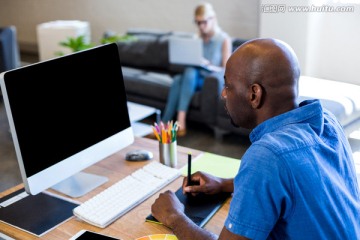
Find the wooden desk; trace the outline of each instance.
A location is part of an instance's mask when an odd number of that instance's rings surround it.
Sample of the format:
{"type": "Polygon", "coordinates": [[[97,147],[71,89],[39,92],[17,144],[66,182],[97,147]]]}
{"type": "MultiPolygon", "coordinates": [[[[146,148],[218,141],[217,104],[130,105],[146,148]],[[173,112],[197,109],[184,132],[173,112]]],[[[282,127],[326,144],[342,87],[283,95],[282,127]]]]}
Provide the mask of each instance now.
{"type": "MultiPolygon", "coordinates": [[[[182,185],[182,176],[174,181],[133,209],[106,228],[102,229],[81,221],[73,217],[69,220],[41,237],[40,239],[44,239],[59,240],[68,239],[82,229],[86,229],[126,240],[132,240],[146,235],[164,233],[173,233],[170,229],[162,225],[145,222],[145,217],[151,213],[151,206],[160,193],[168,189],[175,191],[182,185]]],[[[138,149],[147,149],[153,152],[154,156],[153,161],[159,161],[158,152],[158,141],[144,138],[135,138],[134,144],[116,153],[93,166],[89,167],[86,171],[92,173],[109,177],[109,181],[86,195],[82,197],[75,199],[76,201],[83,202],[107,188],[134,171],[149,163],[149,161],[141,162],[129,162],[125,160],[125,155],[127,151],[138,149]]],[[[223,226],[229,207],[230,198],[224,205],[206,225],[205,228],[217,234],[219,234],[223,226]]],[[[38,239],[34,235],[21,231],[4,223],[0,222],[0,231],[16,239],[38,239]]],[[[183,167],[187,162],[187,155],[190,150],[195,158],[201,151],[178,146],[178,168],[183,167]]],[[[0,198],[13,192],[22,187],[22,184],[0,193],[0,198]]]]}

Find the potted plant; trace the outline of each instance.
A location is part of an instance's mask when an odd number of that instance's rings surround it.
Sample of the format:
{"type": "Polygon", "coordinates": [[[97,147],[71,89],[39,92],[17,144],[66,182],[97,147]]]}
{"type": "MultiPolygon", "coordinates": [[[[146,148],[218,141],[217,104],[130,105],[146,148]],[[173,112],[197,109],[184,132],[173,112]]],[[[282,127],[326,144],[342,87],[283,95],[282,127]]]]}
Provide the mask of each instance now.
{"type": "MultiPolygon", "coordinates": [[[[73,38],[75,37],[68,37],[67,40],[63,41],[60,42],[59,45],[69,48],[73,51],[71,52],[75,52],[87,49],[95,46],[95,44],[91,43],[87,43],[85,40],[85,36],[81,35],[80,36],[73,38]]],[[[63,56],[64,54],[63,52],[59,51],[55,53],[58,56],[63,56]]]]}

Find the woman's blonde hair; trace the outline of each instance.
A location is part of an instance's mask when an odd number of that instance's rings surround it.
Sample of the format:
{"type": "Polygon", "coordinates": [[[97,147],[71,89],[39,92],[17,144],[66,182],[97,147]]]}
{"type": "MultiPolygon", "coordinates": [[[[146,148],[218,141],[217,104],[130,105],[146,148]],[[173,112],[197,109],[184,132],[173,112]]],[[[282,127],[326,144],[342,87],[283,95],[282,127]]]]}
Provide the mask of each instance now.
{"type": "Polygon", "coordinates": [[[220,30],[216,17],[216,15],[215,11],[213,7],[210,3],[206,2],[203,2],[196,6],[194,13],[195,17],[200,16],[198,17],[210,18],[214,18],[215,24],[214,22],[214,27],[216,32],[220,30]]]}
{"type": "Polygon", "coordinates": [[[209,3],[205,2],[200,4],[195,8],[195,16],[199,16],[207,18],[211,17],[215,17],[216,15],[215,10],[214,12],[213,6],[209,3]]]}

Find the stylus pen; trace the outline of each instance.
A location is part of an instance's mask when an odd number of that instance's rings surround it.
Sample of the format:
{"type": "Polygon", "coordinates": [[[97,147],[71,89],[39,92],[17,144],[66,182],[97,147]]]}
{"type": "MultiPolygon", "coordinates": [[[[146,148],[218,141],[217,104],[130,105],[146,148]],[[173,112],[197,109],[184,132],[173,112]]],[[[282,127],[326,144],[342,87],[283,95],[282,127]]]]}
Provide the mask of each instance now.
{"type": "Polygon", "coordinates": [[[191,153],[188,153],[188,168],[187,181],[187,185],[190,186],[192,185],[191,178],[191,161],[192,157],[191,153]]]}

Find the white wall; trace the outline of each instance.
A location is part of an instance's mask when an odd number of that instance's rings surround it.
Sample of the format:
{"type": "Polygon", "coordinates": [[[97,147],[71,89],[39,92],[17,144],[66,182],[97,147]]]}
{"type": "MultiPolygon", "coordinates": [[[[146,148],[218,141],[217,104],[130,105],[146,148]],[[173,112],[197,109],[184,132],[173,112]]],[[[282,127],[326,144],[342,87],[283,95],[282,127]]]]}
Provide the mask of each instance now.
{"type": "MultiPolygon", "coordinates": [[[[360,0],[240,0],[208,0],[215,6],[220,24],[224,30],[234,37],[246,38],[263,37],[274,37],[282,39],[292,45],[299,58],[303,74],[316,77],[360,84],[360,0]],[[358,2],[346,4],[355,7],[355,12],[349,13],[291,13],[287,11],[283,13],[266,13],[261,11],[262,7],[266,5],[282,4],[286,6],[335,5],[346,5],[345,2],[358,2]]],[[[36,26],[41,23],[56,20],[81,20],[90,22],[92,42],[98,42],[105,30],[112,30],[121,34],[126,32],[127,28],[150,28],[169,31],[196,31],[193,21],[193,7],[201,1],[185,0],[66,0],[0,0],[0,26],[15,25],[17,29],[19,42],[22,49],[33,51],[37,51],[37,45],[36,26]]]]}
{"type": "Polygon", "coordinates": [[[284,40],[292,46],[297,54],[302,68],[302,74],[315,77],[358,84],[360,85],[360,0],[322,0],[294,0],[290,1],[282,0],[262,0],[260,8],[272,5],[283,5],[287,8],[284,13],[272,13],[260,12],[260,29],[259,33],[260,37],[275,37],[284,40]],[[354,7],[354,12],[314,12],[310,13],[300,12],[289,12],[287,7],[294,6],[312,6],[350,6],[354,7]]]}
{"type": "MultiPolygon", "coordinates": [[[[197,3],[202,1],[186,0],[0,0],[0,26],[15,25],[17,29],[20,46],[24,48],[28,47],[32,48],[36,47],[37,42],[36,35],[36,26],[40,23],[57,20],[80,20],[90,22],[92,41],[98,42],[105,30],[112,30],[121,34],[125,33],[128,28],[150,28],[169,31],[187,31],[192,32],[197,31],[193,22],[193,10],[197,3]]],[[[214,6],[217,13],[220,26],[233,37],[250,38],[257,37],[258,31],[259,0],[209,0],[214,6]]]]}

